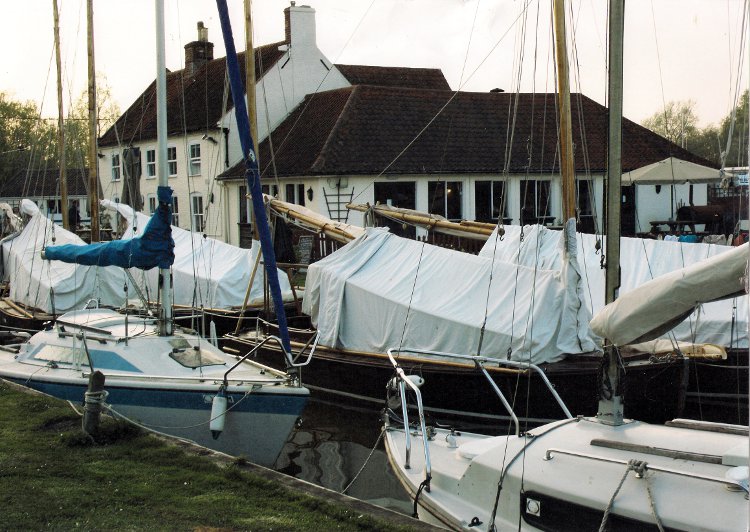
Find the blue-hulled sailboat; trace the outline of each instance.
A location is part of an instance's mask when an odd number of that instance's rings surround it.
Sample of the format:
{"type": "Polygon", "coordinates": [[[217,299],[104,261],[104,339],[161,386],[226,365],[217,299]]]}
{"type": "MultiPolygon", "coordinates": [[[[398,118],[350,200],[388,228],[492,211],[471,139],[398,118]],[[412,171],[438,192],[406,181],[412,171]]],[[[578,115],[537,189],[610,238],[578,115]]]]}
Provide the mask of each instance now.
{"type": "MultiPolygon", "coordinates": [[[[64,399],[81,402],[93,372],[101,372],[105,376],[106,404],[111,412],[160,432],[189,439],[207,447],[234,455],[241,455],[258,464],[272,466],[306,403],[310,392],[301,385],[288,357],[287,371],[278,371],[242,357],[227,354],[193,332],[176,327],[172,320],[171,267],[174,260],[174,243],[171,236],[171,189],[167,186],[166,93],[164,58],[164,18],[163,0],[156,0],[157,40],[157,109],[159,168],[158,208],[140,237],[86,246],[74,245],[47,247],[43,258],[71,263],[144,269],[159,268],[161,300],[159,317],[132,316],[101,308],[87,308],[66,313],[45,330],[36,334],[15,353],[0,353],[0,377],[64,399]]],[[[245,157],[248,162],[248,180],[254,199],[261,197],[257,163],[252,149],[245,107],[236,105],[236,113],[244,113],[244,123],[238,119],[245,157]]],[[[268,225],[260,227],[261,241],[272,292],[281,298],[268,225]]],[[[235,49],[227,47],[234,102],[244,102],[235,49]]],[[[224,2],[218,1],[226,40],[232,40],[224,2]]],[[[282,337],[279,341],[289,352],[289,339],[282,337]]],[[[255,212],[262,213],[263,204],[259,202],[255,212]]],[[[283,303],[275,306],[283,315],[283,303]]]]}

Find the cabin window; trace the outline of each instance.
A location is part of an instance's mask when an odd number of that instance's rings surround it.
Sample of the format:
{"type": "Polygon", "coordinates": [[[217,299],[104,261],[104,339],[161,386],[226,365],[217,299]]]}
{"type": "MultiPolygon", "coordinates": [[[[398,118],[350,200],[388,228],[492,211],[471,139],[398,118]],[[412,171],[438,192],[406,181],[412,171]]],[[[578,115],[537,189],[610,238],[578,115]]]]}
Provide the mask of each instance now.
{"type": "Polygon", "coordinates": [[[204,230],[204,221],[203,198],[200,193],[195,193],[191,195],[191,213],[192,231],[201,232],[204,230]]]}
{"type": "Polygon", "coordinates": [[[121,163],[119,154],[116,153],[111,155],[111,171],[112,181],[119,181],[121,177],[121,163]]]}
{"type": "Polygon", "coordinates": [[[168,147],[167,150],[168,174],[169,177],[177,177],[177,160],[176,147],[168,147]]]}
{"type": "Polygon", "coordinates": [[[152,149],[146,151],[146,178],[156,178],[156,151],[152,149]]]}
{"type": "Polygon", "coordinates": [[[475,221],[482,222],[497,223],[499,215],[503,217],[503,223],[509,223],[507,202],[505,195],[506,183],[503,181],[475,181],[475,221]]]}
{"type": "Polygon", "coordinates": [[[147,197],[148,208],[150,214],[154,214],[156,212],[157,206],[156,196],[150,193],[147,197]]]}
{"type": "Polygon", "coordinates": [[[433,214],[439,214],[450,220],[460,221],[462,218],[462,183],[457,181],[452,182],[434,181],[428,182],[429,212],[433,214]]]}
{"type": "Polygon", "coordinates": [[[172,220],[171,224],[175,226],[179,226],[179,205],[177,196],[172,196],[172,220]]]}
{"type": "Polygon", "coordinates": [[[543,225],[552,223],[554,220],[550,213],[550,180],[522,180],[520,184],[521,186],[521,224],[541,224],[543,225]]]}
{"type": "Polygon", "coordinates": [[[198,142],[193,144],[190,144],[189,149],[190,158],[189,161],[189,176],[196,176],[201,174],[201,146],[198,142]]]}

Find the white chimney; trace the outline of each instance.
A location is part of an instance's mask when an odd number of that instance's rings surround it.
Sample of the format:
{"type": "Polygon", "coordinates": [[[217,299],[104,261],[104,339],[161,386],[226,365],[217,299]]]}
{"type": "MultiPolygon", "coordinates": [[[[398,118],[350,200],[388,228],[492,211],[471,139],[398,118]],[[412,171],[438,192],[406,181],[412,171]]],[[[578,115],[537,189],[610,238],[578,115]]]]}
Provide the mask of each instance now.
{"type": "Polygon", "coordinates": [[[315,10],[309,6],[297,6],[294,0],[290,6],[284,10],[285,20],[286,41],[292,47],[296,46],[305,47],[311,46],[316,47],[316,39],[315,10]]]}

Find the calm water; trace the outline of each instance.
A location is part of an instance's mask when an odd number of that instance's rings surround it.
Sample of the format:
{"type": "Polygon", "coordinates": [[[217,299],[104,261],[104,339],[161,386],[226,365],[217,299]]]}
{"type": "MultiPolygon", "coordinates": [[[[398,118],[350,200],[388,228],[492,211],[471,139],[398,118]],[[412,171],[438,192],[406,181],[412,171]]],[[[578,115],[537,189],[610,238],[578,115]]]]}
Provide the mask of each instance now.
{"type": "Polygon", "coordinates": [[[279,471],[333,490],[341,492],[349,485],[363,466],[364,468],[346,494],[365,501],[410,515],[412,511],[412,503],[389,466],[382,439],[378,442],[381,426],[379,411],[342,406],[311,397],[302,416],[302,424],[291,436],[274,467],[279,471]],[[377,441],[377,446],[368,460],[370,454],[377,441]]]}

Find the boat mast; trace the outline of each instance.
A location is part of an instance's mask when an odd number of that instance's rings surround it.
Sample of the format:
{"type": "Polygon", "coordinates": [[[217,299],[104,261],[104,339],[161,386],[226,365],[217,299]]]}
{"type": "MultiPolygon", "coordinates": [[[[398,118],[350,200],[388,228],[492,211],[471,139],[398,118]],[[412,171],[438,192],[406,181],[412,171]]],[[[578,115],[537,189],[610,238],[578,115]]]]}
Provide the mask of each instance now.
{"type": "Polygon", "coordinates": [[[64,120],[61,65],[60,39],[59,30],[59,16],[57,0],[52,0],[53,5],[54,35],[56,61],[57,79],[58,126],[58,154],[61,204],[63,227],[68,230],[70,229],[70,223],[68,213],[68,198],[64,138],[64,120]]]}
{"type": "MultiPolygon", "coordinates": [[[[624,0],[609,0],[609,60],[608,83],[609,119],[607,177],[606,226],[605,304],[609,304],[616,299],[620,284],[620,228],[621,176],[622,172],[621,155],[622,136],[623,62],[624,0]]],[[[605,424],[618,425],[623,423],[623,400],[620,388],[620,365],[616,348],[610,343],[606,347],[606,358],[601,377],[600,389],[609,391],[600,398],[597,419],[605,424]]]]}
{"type": "Polygon", "coordinates": [[[558,90],[558,106],[560,125],[560,163],[563,224],[575,216],[575,170],[572,137],[572,128],[569,74],[566,40],[565,17],[565,0],[555,0],[554,7],[555,44],[558,74],[557,78],[558,90]]]}
{"type": "MultiPolygon", "coordinates": [[[[167,138],[166,85],[164,11],[164,0],[156,0],[155,5],[157,66],[156,89],[157,124],[157,149],[158,187],[168,187],[167,138]]],[[[159,335],[166,336],[173,334],[172,305],[172,280],[170,268],[159,268],[159,284],[161,292],[161,304],[159,314],[159,335]]]]}
{"type": "Polygon", "coordinates": [[[87,23],[88,77],[88,109],[89,143],[88,157],[89,169],[89,204],[91,235],[90,233],[90,242],[99,242],[100,238],[99,225],[99,191],[97,145],[97,117],[94,48],[93,5],[93,0],[87,0],[87,23]]]}
{"type": "MultiPolygon", "coordinates": [[[[245,81],[248,117],[250,125],[251,137],[250,141],[252,150],[257,154],[257,144],[258,140],[257,131],[257,114],[256,93],[255,89],[256,85],[256,79],[254,49],[252,34],[252,0],[244,0],[245,30],[245,39],[246,45],[245,62],[246,72],[245,81]]],[[[255,220],[255,211],[252,202],[250,202],[249,209],[249,219],[251,222],[251,229],[252,233],[251,244],[253,239],[259,239],[257,224],[255,220]]],[[[252,287],[248,286],[248,293],[252,287]]]]}

